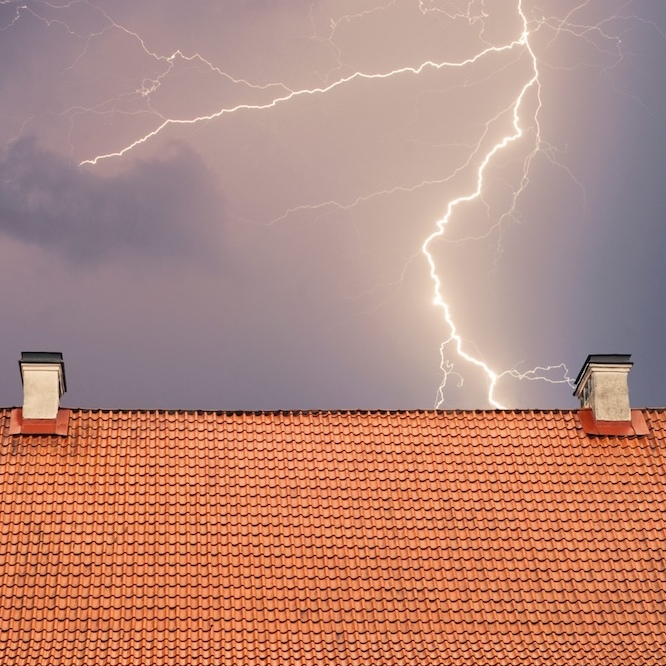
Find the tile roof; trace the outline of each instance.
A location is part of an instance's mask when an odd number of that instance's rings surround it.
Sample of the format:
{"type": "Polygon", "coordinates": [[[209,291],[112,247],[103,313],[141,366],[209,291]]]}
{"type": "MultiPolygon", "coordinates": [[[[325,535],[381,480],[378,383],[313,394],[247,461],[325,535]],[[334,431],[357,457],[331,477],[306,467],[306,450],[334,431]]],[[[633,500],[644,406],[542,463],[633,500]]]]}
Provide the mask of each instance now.
{"type": "Polygon", "coordinates": [[[666,663],[666,410],[642,410],[649,435],[617,437],[586,435],[576,411],[289,412],[253,413],[71,410],[67,436],[10,434],[11,409],[0,410],[0,662],[3,666],[142,665],[410,666],[645,665],[666,663]]]}

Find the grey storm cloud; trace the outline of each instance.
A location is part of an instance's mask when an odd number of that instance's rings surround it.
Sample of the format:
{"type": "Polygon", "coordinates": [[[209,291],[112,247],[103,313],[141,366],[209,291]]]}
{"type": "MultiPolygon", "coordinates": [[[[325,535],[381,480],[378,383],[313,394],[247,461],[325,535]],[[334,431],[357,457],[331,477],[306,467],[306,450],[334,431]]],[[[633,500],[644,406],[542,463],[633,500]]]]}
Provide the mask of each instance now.
{"type": "Polygon", "coordinates": [[[63,157],[42,148],[32,139],[21,139],[5,147],[0,154],[0,231],[26,242],[59,252],[71,261],[84,264],[119,254],[132,254],[144,257],[165,257],[186,256],[206,251],[210,244],[206,239],[209,230],[220,223],[222,203],[214,182],[202,159],[191,149],[179,144],[172,144],[162,159],[133,162],[129,169],[116,176],[103,176],[72,164],[63,157]]]}

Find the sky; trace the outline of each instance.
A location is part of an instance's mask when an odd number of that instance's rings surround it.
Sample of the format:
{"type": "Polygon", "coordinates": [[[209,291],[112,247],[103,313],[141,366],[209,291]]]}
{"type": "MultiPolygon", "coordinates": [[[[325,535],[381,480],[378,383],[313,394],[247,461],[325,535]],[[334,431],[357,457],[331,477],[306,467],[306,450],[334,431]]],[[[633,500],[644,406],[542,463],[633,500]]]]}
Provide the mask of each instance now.
{"type": "Polygon", "coordinates": [[[401,409],[574,408],[571,385],[588,354],[632,354],[630,393],[633,406],[666,406],[665,306],[666,198],[666,2],[646,0],[0,0],[0,378],[0,405],[21,404],[20,352],[58,351],[64,354],[68,391],[61,404],[83,408],[267,410],[290,409],[401,409]]]}

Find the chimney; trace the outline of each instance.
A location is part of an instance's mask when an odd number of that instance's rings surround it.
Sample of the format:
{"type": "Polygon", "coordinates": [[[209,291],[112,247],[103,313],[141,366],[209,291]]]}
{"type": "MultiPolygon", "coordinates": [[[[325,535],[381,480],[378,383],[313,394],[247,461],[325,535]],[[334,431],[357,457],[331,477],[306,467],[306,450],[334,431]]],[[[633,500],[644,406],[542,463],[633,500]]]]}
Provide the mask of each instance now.
{"type": "Polygon", "coordinates": [[[63,358],[61,353],[53,352],[22,352],[19,364],[21,372],[23,387],[23,404],[22,415],[23,419],[56,419],[58,415],[60,397],[66,392],[66,384],[63,358]]]}
{"type": "Polygon", "coordinates": [[[576,379],[574,394],[580,400],[581,408],[591,408],[595,421],[616,422],[632,422],[632,414],[630,406],[627,377],[633,364],[630,360],[630,355],[589,355],[576,379]]]}

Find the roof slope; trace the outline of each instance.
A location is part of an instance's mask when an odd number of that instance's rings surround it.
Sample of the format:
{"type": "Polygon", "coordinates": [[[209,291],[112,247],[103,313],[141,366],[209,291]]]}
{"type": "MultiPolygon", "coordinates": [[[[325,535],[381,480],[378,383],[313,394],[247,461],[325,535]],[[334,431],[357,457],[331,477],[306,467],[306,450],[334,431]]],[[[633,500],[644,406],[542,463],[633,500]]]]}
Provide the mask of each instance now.
{"type": "Polygon", "coordinates": [[[643,411],[651,434],[645,437],[590,437],[583,432],[576,411],[214,413],[210,412],[113,412],[72,410],[68,437],[8,435],[11,410],[0,410],[0,662],[5,666],[216,664],[438,666],[457,665],[645,665],[666,663],[666,562],[663,557],[666,520],[666,411],[643,411]]]}

